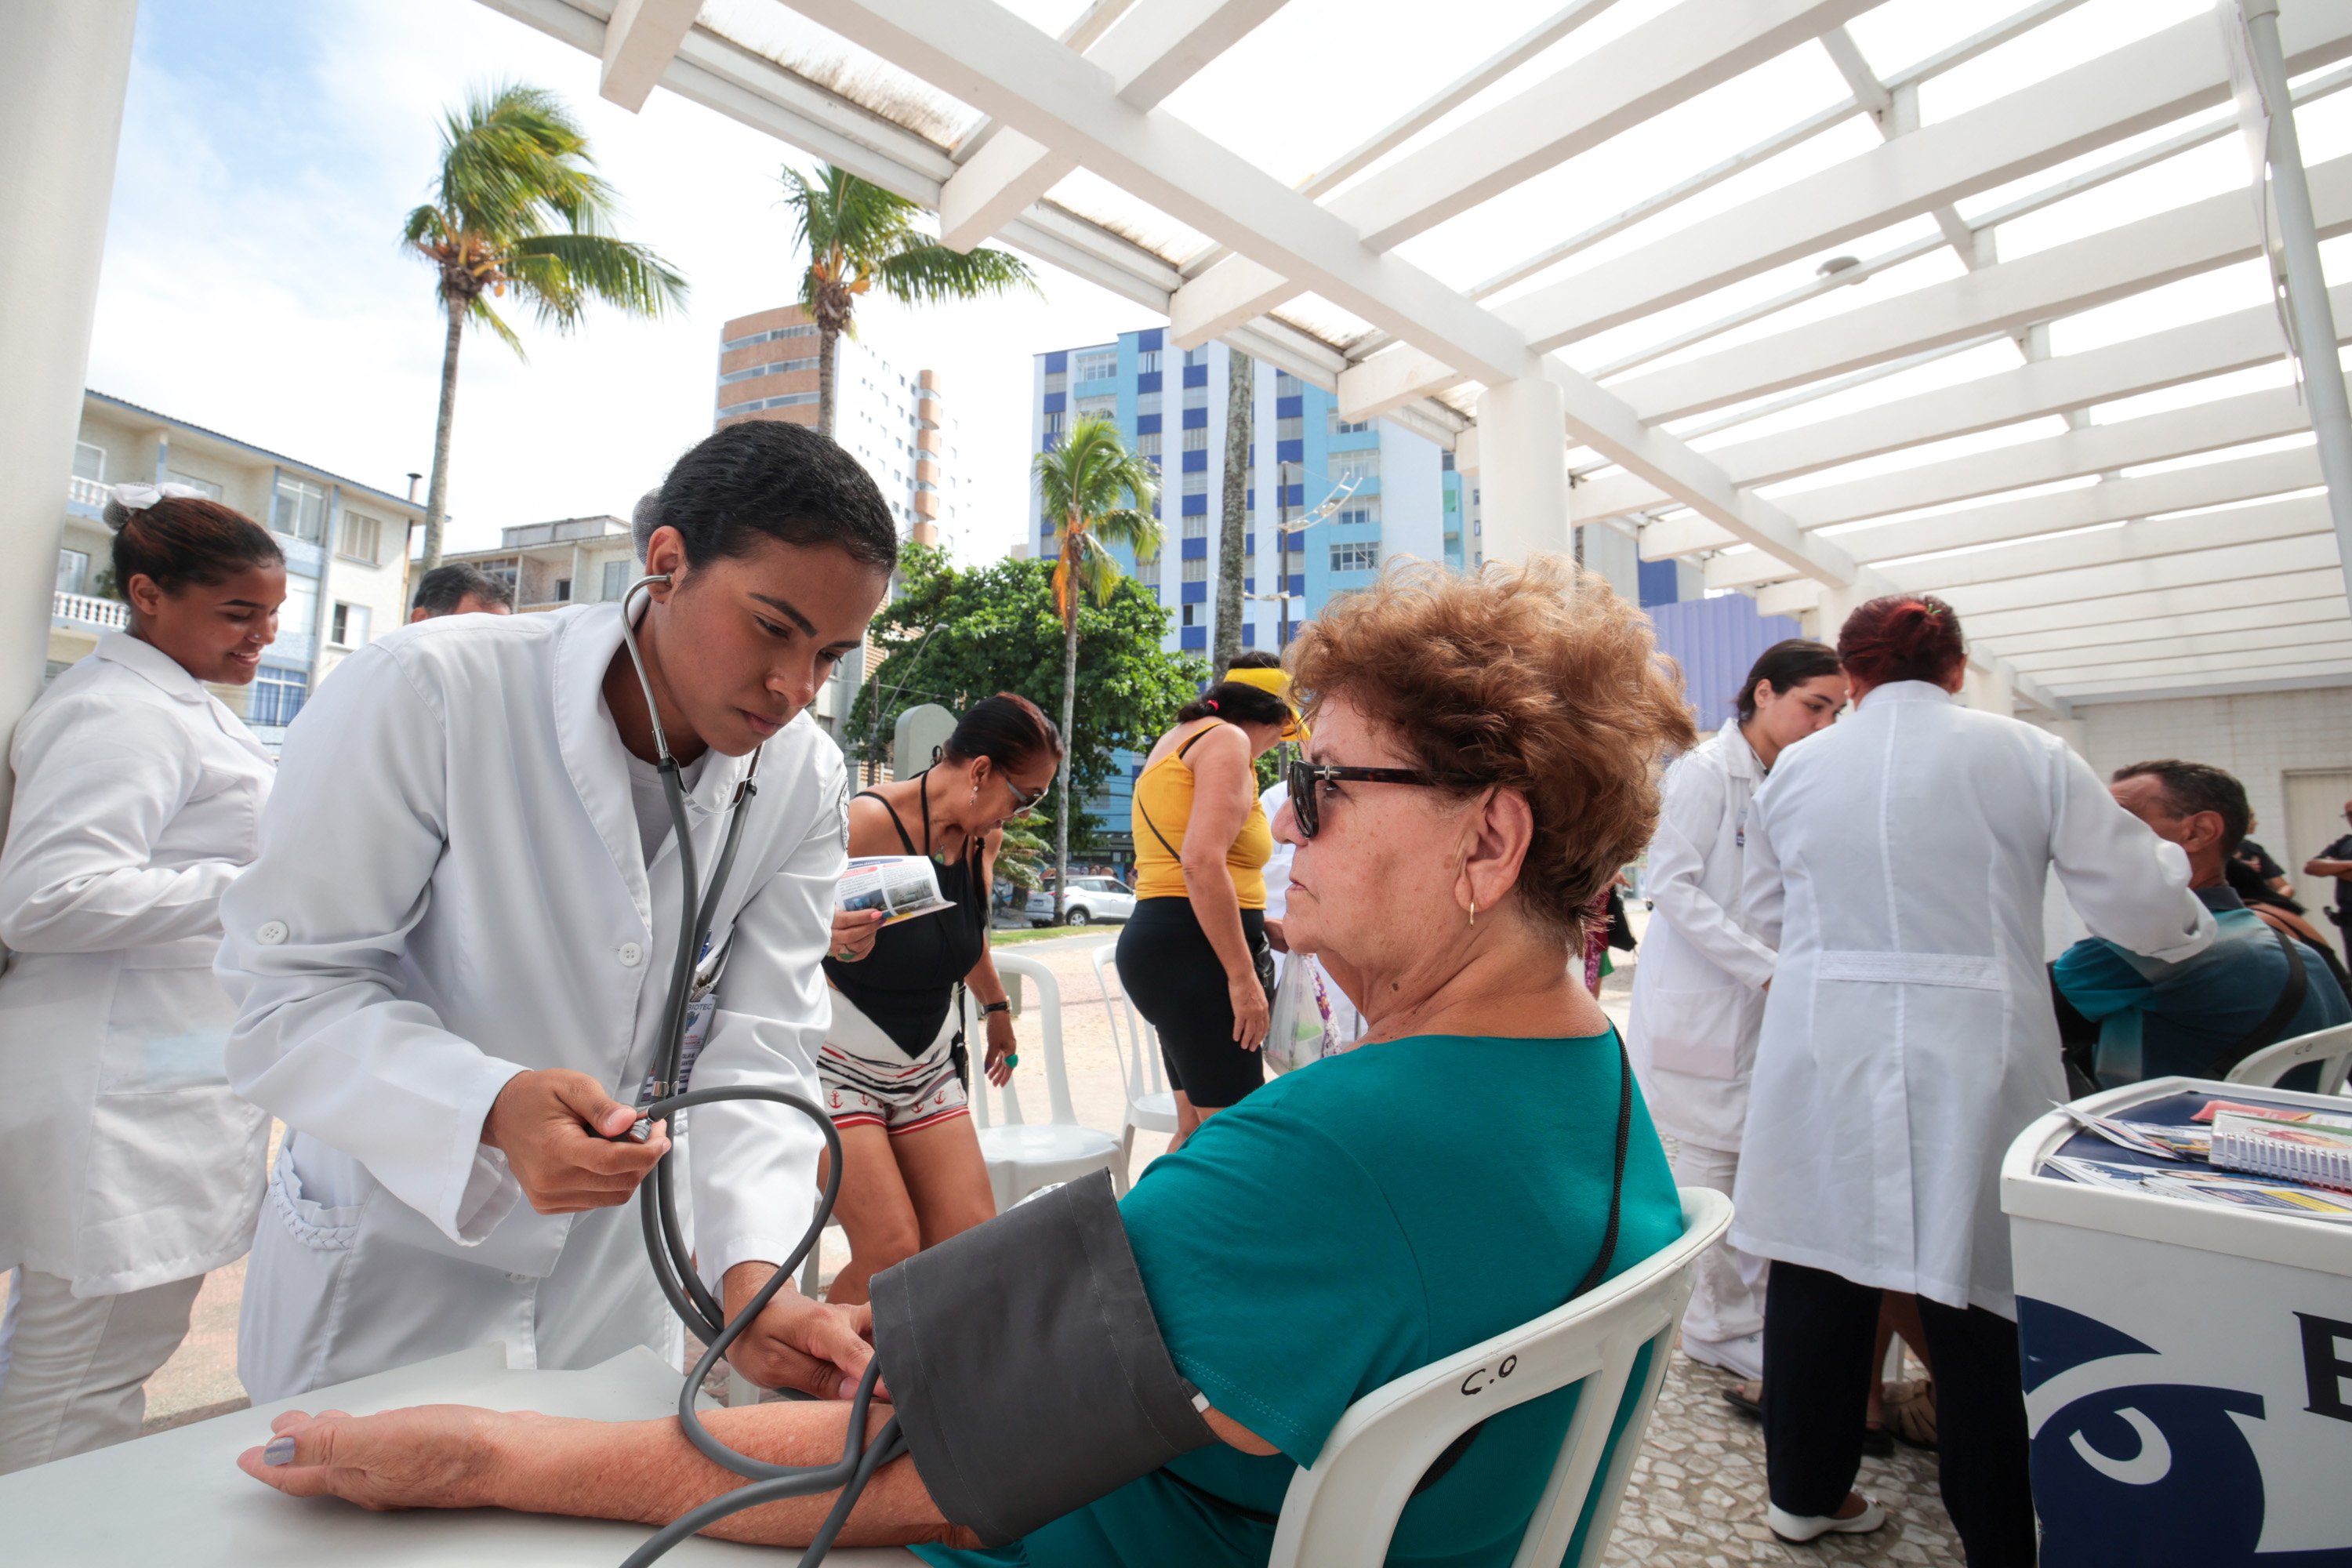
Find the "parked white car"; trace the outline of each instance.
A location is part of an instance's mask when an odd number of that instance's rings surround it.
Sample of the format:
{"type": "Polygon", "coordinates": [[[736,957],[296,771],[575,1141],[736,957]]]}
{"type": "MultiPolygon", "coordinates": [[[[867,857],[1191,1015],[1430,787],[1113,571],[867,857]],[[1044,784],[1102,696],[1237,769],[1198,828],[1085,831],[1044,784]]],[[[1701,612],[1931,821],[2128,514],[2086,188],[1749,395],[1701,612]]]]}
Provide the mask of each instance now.
{"type": "MultiPolygon", "coordinates": [[[[1126,887],[1107,876],[1073,878],[1066,915],[1066,925],[1082,926],[1106,921],[1124,921],[1131,918],[1136,901],[1134,894],[1126,887]]],[[[1034,927],[1044,928],[1053,923],[1054,896],[1050,890],[1043,889],[1029,893],[1024,912],[1034,927]]]]}

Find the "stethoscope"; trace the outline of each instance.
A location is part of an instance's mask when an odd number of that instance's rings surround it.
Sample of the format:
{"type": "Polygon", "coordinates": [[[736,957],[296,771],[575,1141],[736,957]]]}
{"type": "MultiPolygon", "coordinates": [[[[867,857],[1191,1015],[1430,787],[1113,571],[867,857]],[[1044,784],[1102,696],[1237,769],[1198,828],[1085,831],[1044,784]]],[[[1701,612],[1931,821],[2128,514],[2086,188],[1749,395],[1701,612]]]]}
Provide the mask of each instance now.
{"type": "Polygon", "coordinates": [[[673,1143],[640,1187],[640,1207],[647,1252],[658,1285],[686,1326],[709,1347],[685,1380],[677,1411],[685,1436],[707,1458],[746,1479],[746,1484],[689,1511],[658,1531],[625,1559],[622,1568],[645,1568],[676,1544],[732,1513],[767,1503],[840,1489],[842,1494],[799,1561],[803,1568],[821,1563],[874,1472],[907,1449],[894,1414],[869,1447],[865,1441],[869,1407],[880,1372],[879,1359],[870,1362],[853,1399],[844,1458],[833,1466],[796,1467],[770,1465],[734,1450],[705,1429],[694,1406],[698,1391],[727,1350],[799,1270],[834,1212],[843,1178],[843,1147],[829,1114],[799,1096],[777,1089],[740,1085],[686,1092],[685,1037],[690,1006],[713,985],[722,953],[705,954],[719,900],[734,864],[759,763],[758,751],[728,806],[729,824],[712,878],[707,887],[699,881],[680,767],[668,746],[629,609],[638,591],[670,583],[668,574],[651,574],[633,582],[621,603],[623,637],[645,694],[661,780],[677,838],[682,879],[680,939],[660,1026],[650,1091],[630,1136],[644,1137],[653,1121],[696,1106],[728,1100],[766,1100],[789,1106],[811,1120],[824,1135],[829,1155],[825,1185],[806,1233],[772,1276],[732,1320],[701,1280],[677,1216],[673,1143]]]}

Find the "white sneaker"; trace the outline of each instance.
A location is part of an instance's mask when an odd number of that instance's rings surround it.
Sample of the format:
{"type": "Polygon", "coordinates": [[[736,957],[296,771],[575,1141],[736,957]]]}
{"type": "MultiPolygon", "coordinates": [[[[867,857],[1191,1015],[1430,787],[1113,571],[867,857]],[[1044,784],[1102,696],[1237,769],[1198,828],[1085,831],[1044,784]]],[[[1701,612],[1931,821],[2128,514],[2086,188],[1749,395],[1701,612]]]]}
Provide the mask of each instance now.
{"type": "Polygon", "coordinates": [[[1721,1341],[1700,1340],[1685,1332],[1682,1342],[1683,1352],[1692,1360],[1730,1372],[1743,1380],[1759,1379],[1763,1376],[1762,1334],[1760,1331],[1738,1338],[1721,1341]]]}
{"type": "Polygon", "coordinates": [[[1860,1513],[1849,1519],[1817,1516],[1797,1516],[1768,1503],[1768,1525],[1780,1540],[1790,1543],[1805,1543],[1829,1533],[1855,1534],[1874,1532],[1886,1523],[1886,1512],[1866,1494],[1861,1494],[1864,1506],[1860,1513]]]}

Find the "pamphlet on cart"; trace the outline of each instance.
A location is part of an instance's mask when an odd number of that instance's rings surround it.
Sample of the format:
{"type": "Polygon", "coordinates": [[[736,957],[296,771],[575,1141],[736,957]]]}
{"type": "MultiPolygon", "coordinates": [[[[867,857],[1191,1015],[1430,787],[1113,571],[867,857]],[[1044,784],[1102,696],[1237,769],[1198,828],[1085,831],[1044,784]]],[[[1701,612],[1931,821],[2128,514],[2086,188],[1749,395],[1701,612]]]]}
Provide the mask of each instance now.
{"type": "Polygon", "coordinates": [[[928,857],[885,857],[853,858],[841,879],[836,896],[839,908],[851,911],[878,910],[886,911],[885,927],[953,906],[940,893],[933,864],[928,857]]]}

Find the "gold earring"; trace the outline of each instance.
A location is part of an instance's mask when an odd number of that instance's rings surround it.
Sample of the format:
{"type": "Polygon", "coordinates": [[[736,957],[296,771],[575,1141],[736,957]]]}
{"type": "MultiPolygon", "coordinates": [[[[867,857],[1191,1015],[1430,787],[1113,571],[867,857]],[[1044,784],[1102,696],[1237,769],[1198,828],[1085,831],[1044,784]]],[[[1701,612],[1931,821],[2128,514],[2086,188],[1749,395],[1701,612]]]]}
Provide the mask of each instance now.
{"type": "Polygon", "coordinates": [[[1476,906],[1474,899],[1470,903],[1469,911],[1469,923],[1473,928],[1475,925],[1476,906]]]}

